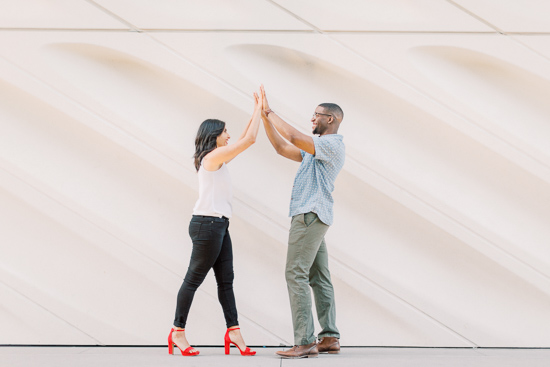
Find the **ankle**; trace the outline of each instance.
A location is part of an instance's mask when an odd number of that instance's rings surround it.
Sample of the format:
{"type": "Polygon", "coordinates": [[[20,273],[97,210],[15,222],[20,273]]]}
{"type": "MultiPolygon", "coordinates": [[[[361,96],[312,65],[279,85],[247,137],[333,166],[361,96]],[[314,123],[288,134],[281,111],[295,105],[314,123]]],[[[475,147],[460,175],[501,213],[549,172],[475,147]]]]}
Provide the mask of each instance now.
{"type": "Polygon", "coordinates": [[[242,340],[242,335],[239,329],[235,329],[237,330],[229,330],[228,332],[231,339],[236,340],[242,340]]]}

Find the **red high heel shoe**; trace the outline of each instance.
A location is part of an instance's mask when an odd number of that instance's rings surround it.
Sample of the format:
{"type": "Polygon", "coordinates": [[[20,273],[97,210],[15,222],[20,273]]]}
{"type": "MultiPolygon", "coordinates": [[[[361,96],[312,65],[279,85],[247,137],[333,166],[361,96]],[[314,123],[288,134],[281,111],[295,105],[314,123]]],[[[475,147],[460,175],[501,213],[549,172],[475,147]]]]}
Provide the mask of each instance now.
{"type": "Polygon", "coordinates": [[[183,350],[173,342],[172,335],[173,332],[183,331],[186,329],[176,329],[172,328],[170,333],[168,337],[168,350],[169,354],[173,355],[174,353],[174,346],[176,346],[181,352],[183,356],[195,356],[200,354],[201,353],[197,350],[192,352],[190,351],[195,348],[191,347],[191,346],[183,350]]]}
{"type": "Polygon", "coordinates": [[[228,355],[230,354],[230,344],[232,344],[236,346],[239,350],[242,356],[254,356],[256,353],[256,351],[252,351],[248,346],[244,351],[240,349],[240,347],[230,339],[229,335],[229,331],[233,330],[237,330],[241,328],[237,327],[234,327],[236,328],[227,329],[224,339],[225,347],[225,354],[228,355]]]}

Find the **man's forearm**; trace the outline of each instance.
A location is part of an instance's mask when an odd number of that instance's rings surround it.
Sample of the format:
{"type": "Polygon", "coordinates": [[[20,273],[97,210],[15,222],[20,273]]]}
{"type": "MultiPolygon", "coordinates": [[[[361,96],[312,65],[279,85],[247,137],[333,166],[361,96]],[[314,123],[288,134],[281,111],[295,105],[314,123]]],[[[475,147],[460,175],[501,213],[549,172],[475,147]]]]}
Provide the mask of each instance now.
{"type": "Polygon", "coordinates": [[[300,135],[304,135],[295,128],[290,125],[278,116],[273,112],[272,112],[267,116],[268,120],[281,136],[293,144],[294,144],[295,138],[300,135]]]}
{"type": "Polygon", "coordinates": [[[277,152],[279,152],[282,146],[283,141],[281,137],[272,124],[267,118],[263,117],[262,118],[266,134],[270,142],[277,152]]]}
{"type": "Polygon", "coordinates": [[[303,150],[313,155],[315,154],[315,148],[313,139],[309,136],[302,133],[295,128],[290,125],[272,112],[270,112],[268,116],[268,120],[272,125],[277,132],[289,142],[298,149],[303,150]]]}

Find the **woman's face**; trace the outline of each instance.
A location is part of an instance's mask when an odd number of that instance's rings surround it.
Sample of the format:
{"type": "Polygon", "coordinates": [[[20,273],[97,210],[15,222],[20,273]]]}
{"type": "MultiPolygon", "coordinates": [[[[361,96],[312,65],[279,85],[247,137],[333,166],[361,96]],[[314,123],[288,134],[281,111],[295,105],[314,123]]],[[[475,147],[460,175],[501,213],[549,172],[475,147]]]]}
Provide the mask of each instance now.
{"type": "Polygon", "coordinates": [[[219,147],[226,146],[228,143],[229,138],[230,140],[230,136],[228,132],[227,133],[227,128],[224,128],[224,130],[217,138],[217,147],[219,147]]]}

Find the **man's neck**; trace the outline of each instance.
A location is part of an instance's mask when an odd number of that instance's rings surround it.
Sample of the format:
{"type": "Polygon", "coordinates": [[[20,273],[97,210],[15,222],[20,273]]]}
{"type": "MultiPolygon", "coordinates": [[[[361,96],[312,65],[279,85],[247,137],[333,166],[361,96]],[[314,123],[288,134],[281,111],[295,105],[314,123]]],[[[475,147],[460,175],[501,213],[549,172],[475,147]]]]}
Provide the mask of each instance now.
{"type": "Polygon", "coordinates": [[[331,135],[339,133],[337,131],[337,130],[335,131],[326,132],[324,133],[319,135],[319,137],[321,137],[327,135],[331,135]]]}

